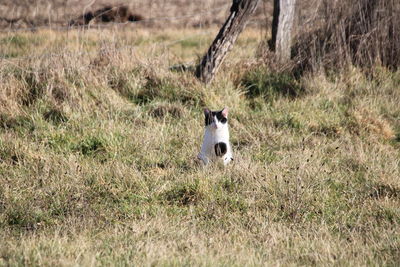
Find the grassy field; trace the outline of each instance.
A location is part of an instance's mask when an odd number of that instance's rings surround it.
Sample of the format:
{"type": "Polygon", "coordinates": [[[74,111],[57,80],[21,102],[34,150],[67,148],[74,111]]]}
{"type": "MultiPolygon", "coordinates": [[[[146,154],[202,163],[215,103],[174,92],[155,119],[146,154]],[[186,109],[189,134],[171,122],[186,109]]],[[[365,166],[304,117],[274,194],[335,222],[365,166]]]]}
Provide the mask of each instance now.
{"type": "Polygon", "coordinates": [[[205,51],[219,28],[166,30],[135,28],[135,30],[101,30],[0,34],[0,265],[64,265],[200,265],[204,266],[281,265],[375,265],[398,266],[400,262],[400,74],[378,67],[367,74],[354,67],[334,72],[307,74],[297,80],[289,74],[272,72],[258,61],[259,44],[266,33],[250,28],[242,35],[211,86],[205,87],[196,80],[190,72],[169,71],[176,64],[194,64],[205,51]],[[225,168],[219,165],[201,168],[194,161],[201,145],[203,130],[203,110],[206,106],[213,109],[230,108],[230,129],[235,158],[234,163],[225,168]]]}

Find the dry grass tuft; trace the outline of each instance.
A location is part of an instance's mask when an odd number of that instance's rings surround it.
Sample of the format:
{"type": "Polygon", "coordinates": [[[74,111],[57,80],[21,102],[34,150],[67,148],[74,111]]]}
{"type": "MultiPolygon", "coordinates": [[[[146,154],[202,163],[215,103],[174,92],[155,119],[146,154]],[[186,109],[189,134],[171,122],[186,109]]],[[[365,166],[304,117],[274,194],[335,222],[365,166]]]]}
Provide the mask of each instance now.
{"type": "Polygon", "coordinates": [[[158,118],[162,118],[169,114],[173,117],[176,118],[181,118],[183,114],[183,109],[179,106],[170,105],[166,104],[161,104],[151,109],[150,114],[152,116],[158,118]]]}
{"type": "Polygon", "coordinates": [[[356,110],[353,115],[357,123],[359,128],[364,129],[368,132],[372,133],[376,135],[385,139],[390,140],[394,138],[395,137],[395,133],[388,121],[379,116],[376,115],[372,113],[372,112],[365,109],[360,109],[362,110],[356,110]]]}

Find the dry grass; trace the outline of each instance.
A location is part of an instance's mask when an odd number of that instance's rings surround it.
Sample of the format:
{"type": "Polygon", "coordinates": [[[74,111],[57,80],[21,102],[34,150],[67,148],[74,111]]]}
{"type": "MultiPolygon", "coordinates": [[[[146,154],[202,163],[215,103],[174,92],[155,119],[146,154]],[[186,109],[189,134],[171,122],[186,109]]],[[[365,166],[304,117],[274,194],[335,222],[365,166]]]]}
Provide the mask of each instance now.
{"type": "Polygon", "coordinates": [[[393,0],[378,0],[374,1],[364,0],[338,1],[320,0],[312,0],[315,4],[315,8],[306,10],[313,10],[313,14],[309,14],[305,16],[308,23],[300,21],[295,40],[295,44],[292,50],[292,56],[302,69],[306,68],[315,70],[324,69],[340,68],[349,64],[357,65],[367,70],[376,65],[380,65],[394,69],[398,68],[400,64],[400,39],[397,25],[400,23],[400,2],[393,0]]]}
{"type": "MultiPolygon", "coordinates": [[[[138,24],[159,28],[172,27],[194,27],[199,28],[222,25],[229,11],[230,3],[223,0],[204,0],[200,1],[180,0],[167,1],[163,0],[142,1],[136,0],[127,1],[115,0],[71,0],[67,1],[61,0],[32,0],[28,1],[24,0],[3,0],[0,4],[0,28],[25,28],[49,26],[67,26],[71,20],[75,20],[89,11],[93,12],[106,6],[118,7],[122,5],[127,5],[132,13],[142,17],[146,20],[138,24]]],[[[265,16],[267,10],[271,10],[271,1],[269,0],[259,6],[253,21],[259,23],[263,23],[265,16]]]]}
{"type": "Polygon", "coordinates": [[[292,77],[274,73],[254,64],[258,44],[263,35],[257,30],[248,29],[241,37],[212,85],[206,88],[195,80],[190,72],[168,71],[172,65],[194,61],[205,51],[218,29],[210,27],[205,35],[201,30],[151,30],[139,28],[134,31],[86,31],[3,34],[0,39],[2,58],[0,66],[0,223],[0,265],[238,265],[399,265],[400,181],[400,122],[400,73],[377,68],[367,77],[357,67],[330,74],[316,74],[296,80],[292,77]],[[214,109],[227,105],[231,111],[230,127],[236,162],[228,167],[214,166],[202,169],[193,162],[201,143],[204,105],[214,109]],[[293,95],[282,93],[288,85],[299,89],[301,93],[293,95]]]}

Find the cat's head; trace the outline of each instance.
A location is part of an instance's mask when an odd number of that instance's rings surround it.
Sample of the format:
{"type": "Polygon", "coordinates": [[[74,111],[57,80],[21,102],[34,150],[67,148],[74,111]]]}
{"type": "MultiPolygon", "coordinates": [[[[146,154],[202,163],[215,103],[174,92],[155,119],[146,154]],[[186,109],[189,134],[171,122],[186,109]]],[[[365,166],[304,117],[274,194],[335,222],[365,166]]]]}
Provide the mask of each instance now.
{"type": "Polygon", "coordinates": [[[205,126],[214,129],[219,129],[225,127],[227,127],[228,115],[228,108],[225,107],[225,108],[220,111],[211,111],[210,109],[206,108],[204,109],[205,121],[205,126]]]}

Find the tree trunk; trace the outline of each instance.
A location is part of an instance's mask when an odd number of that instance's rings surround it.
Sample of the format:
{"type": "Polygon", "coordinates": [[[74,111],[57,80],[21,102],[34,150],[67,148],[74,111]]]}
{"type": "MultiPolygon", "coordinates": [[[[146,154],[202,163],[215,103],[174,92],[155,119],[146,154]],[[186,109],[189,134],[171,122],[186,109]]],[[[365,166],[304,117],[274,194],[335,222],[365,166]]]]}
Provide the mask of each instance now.
{"type": "Polygon", "coordinates": [[[296,0],[274,0],[274,6],[272,28],[272,37],[269,43],[270,49],[275,52],[281,62],[283,62],[290,59],[291,41],[292,38],[293,24],[295,16],[295,10],[296,0]]]}
{"type": "Polygon", "coordinates": [[[280,6],[280,0],[274,0],[273,12],[272,29],[271,27],[272,31],[271,40],[268,41],[268,44],[271,51],[275,51],[276,47],[276,41],[278,29],[279,22],[280,6]]]}
{"type": "Polygon", "coordinates": [[[230,10],[231,14],[230,15],[214,40],[205,56],[203,58],[201,62],[197,67],[195,75],[201,81],[206,84],[210,83],[226,55],[231,49],[237,38],[244,28],[250,17],[256,9],[259,0],[234,0],[230,10]]]}

